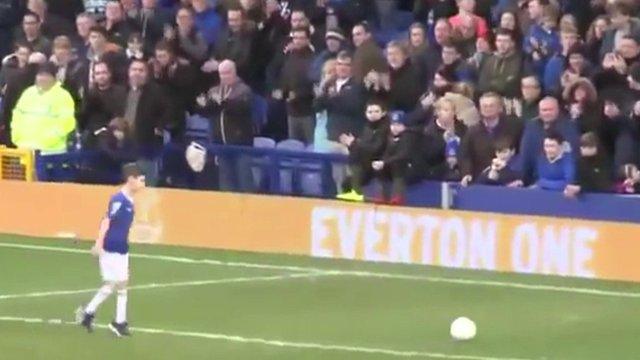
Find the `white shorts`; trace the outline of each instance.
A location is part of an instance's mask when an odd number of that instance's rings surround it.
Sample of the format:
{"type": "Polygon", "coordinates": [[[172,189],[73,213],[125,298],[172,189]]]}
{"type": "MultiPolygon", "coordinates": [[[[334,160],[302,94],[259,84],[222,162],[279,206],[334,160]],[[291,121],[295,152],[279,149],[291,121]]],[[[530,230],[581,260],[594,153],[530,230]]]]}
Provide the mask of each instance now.
{"type": "Polygon", "coordinates": [[[103,281],[108,282],[121,282],[128,281],[129,277],[129,258],[128,254],[123,254],[108,252],[104,252],[99,258],[100,271],[103,281]]]}

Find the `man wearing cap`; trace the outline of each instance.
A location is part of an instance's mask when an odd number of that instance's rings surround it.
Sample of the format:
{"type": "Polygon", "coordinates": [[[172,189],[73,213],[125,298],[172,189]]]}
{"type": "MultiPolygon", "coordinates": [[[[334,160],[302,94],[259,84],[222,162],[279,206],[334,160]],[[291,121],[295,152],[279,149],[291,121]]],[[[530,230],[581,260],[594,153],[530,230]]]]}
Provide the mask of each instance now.
{"type": "Polygon", "coordinates": [[[51,63],[45,63],[38,70],[34,85],[26,89],[19,99],[13,111],[12,132],[12,142],[19,148],[39,150],[46,152],[65,152],[67,148],[67,141],[69,134],[76,128],[76,121],[74,115],[75,108],[73,100],[70,94],[64,90],[56,79],[57,67],[51,63]]]}
{"type": "Polygon", "coordinates": [[[341,29],[337,28],[327,30],[325,37],[325,41],[326,49],[317,54],[311,66],[309,77],[315,83],[319,83],[321,78],[322,68],[326,61],[331,59],[335,59],[340,51],[345,49],[345,43],[346,39],[341,29]]]}

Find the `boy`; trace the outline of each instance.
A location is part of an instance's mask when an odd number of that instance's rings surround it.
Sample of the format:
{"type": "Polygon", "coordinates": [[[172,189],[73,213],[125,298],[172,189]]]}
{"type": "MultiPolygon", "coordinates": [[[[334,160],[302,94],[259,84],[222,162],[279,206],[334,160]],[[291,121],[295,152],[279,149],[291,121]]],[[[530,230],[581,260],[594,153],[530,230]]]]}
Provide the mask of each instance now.
{"type": "Polygon", "coordinates": [[[128,255],[129,248],[128,241],[129,231],[134,219],[133,195],[145,188],[145,177],[139,167],[135,164],[127,164],[122,167],[125,183],[120,191],[111,198],[107,215],[102,221],[97,240],[90,253],[99,258],[100,271],[104,284],[85,308],[78,308],[76,314],[80,325],[86,328],[88,332],[92,332],[95,313],[99,305],[107,299],[115,290],[117,291],[116,312],[116,319],[109,324],[109,329],[119,337],[130,335],[126,318],[127,290],[127,284],[129,276],[128,255]]]}
{"type": "Polygon", "coordinates": [[[341,200],[354,201],[360,202],[364,201],[364,196],[362,193],[362,186],[370,181],[373,176],[373,171],[371,168],[371,162],[381,158],[384,152],[389,132],[389,121],[387,117],[387,112],[386,107],[380,100],[372,100],[367,103],[366,111],[367,123],[360,137],[356,138],[351,134],[342,134],[340,137],[340,142],[349,148],[349,166],[351,173],[351,191],[338,195],[337,198],[341,200]]]}
{"type": "Polygon", "coordinates": [[[512,143],[507,140],[498,140],[495,145],[495,152],[496,156],[492,161],[491,165],[484,170],[480,175],[477,182],[484,185],[496,185],[514,187],[519,187],[523,185],[520,173],[514,169],[514,162],[515,149],[512,143]]]}
{"type": "Polygon", "coordinates": [[[376,160],[371,163],[371,167],[376,173],[382,184],[382,202],[394,205],[401,205],[405,203],[405,197],[407,182],[413,182],[418,178],[415,168],[412,164],[411,157],[415,152],[414,148],[417,142],[417,132],[407,129],[405,124],[406,118],[403,112],[394,112],[391,116],[390,133],[384,153],[381,160],[376,160]],[[386,184],[391,179],[391,192],[390,197],[386,184]]]}
{"type": "Polygon", "coordinates": [[[569,154],[565,154],[563,147],[564,137],[555,131],[551,131],[546,134],[544,141],[544,154],[538,158],[537,167],[537,171],[538,179],[534,186],[543,190],[562,191],[566,191],[569,185],[573,185],[575,178],[575,166],[573,158],[569,154]]]}
{"type": "Polygon", "coordinates": [[[566,197],[573,197],[582,192],[611,192],[613,189],[612,170],[608,165],[607,159],[599,148],[598,139],[596,134],[592,132],[588,132],[581,136],[580,151],[581,156],[578,162],[577,176],[578,178],[578,185],[569,185],[565,190],[566,197]]]}

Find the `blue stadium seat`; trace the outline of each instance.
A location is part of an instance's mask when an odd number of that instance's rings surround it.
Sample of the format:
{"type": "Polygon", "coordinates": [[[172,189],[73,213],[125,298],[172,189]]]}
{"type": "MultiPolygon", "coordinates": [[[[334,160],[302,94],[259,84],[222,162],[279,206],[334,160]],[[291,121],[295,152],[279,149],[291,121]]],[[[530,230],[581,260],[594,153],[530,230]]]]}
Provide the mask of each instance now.
{"type": "MultiPolygon", "coordinates": [[[[255,186],[258,192],[268,192],[269,187],[268,172],[264,170],[271,165],[270,162],[269,157],[265,156],[266,157],[254,157],[252,160],[252,170],[255,186]]],[[[276,143],[273,139],[265,137],[255,137],[252,145],[256,148],[268,148],[272,149],[276,147],[276,143]]]]}
{"type": "Polygon", "coordinates": [[[268,104],[267,100],[263,97],[258,95],[254,95],[252,101],[252,119],[254,127],[255,134],[261,134],[262,130],[266,125],[268,120],[268,104]]]}
{"type": "Polygon", "coordinates": [[[211,132],[210,123],[209,119],[199,115],[192,115],[186,118],[186,130],[185,134],[188,140],[192,140],[210,142],[211,140],[211,132]]]}

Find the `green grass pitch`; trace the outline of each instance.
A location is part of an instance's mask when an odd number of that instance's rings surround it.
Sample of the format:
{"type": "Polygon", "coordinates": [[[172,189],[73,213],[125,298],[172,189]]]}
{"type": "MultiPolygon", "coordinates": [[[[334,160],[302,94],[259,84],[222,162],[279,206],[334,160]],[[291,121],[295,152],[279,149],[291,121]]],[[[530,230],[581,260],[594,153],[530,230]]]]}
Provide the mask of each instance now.
{"type": "MultiPolygon", "coordinates": [[[[0,359],[324,359],[368,360],[413,358],[420,359],[501,360],[512,359],[640,359],[640,284],[444,269],[432,267],[354,262],[149,245],[132,246],[129,318],[133,334],[132,338],[118,339],[102,327],[89,335],[74,323],[73,311],[79,305],[88,301],[99,284],[97,262],[86,252],[92,243],[67,240],[36,239],[4,235],[0,237],[0,359]],[[470,342],[454,342],[447,334],[451,321],[458,316],[469,316],[478,325],[478,336],[470,342]]],[[[107,324],[113,317],[116,303],[112,297],[99,310],[96,323],[107,324]]]]}

